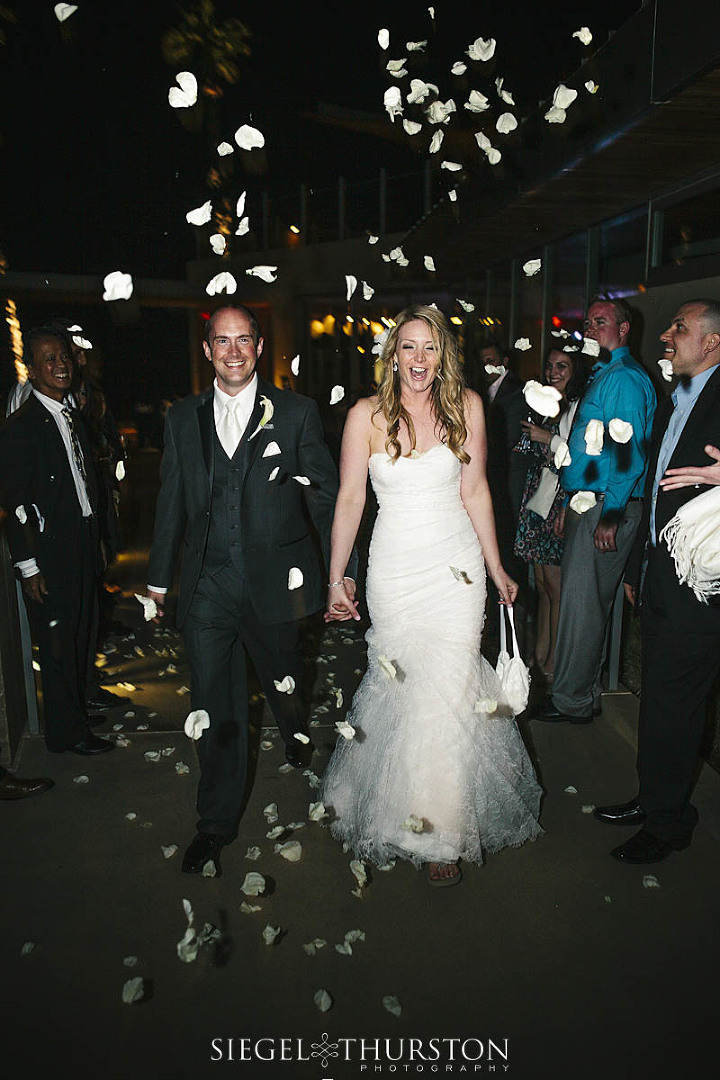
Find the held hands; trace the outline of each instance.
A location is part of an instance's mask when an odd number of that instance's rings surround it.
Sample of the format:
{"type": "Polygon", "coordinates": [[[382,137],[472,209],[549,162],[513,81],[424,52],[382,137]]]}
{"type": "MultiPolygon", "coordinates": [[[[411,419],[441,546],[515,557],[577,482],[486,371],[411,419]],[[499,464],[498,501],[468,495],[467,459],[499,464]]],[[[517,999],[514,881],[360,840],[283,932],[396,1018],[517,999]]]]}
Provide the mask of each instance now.
{"type": "Polygon", "coordinates": [[[564,537],[567,508],[566,506],[561,506],[555,519],[553,527],[555,534],[559,539],[564,537]]]}
{"type": "Polygon", "coordinates": [[[528,421],[521,421],[521,426],[523,430],[529,437],[532,441],[542,443],[549,445],[552,438],[552,433],[545,428],[528,421]]]}
{"type": "Polygon", "coordinates": [[[327,624],[332,621],[345,621],[352,619],[359,622],[361,617],[357,611],[357,601],[355,600],[356,584],[352,578],[344,577],[341,582],[329,585],[328,590],[327,608],[324,614],[324,620],[327,624]]]}
{"type": "Polygon", "coordinates": [[[707,466],[691,466],[667,470],[660,482],[659,486],[663,491],[667,491],[690,486],[709,485],[720,486],[720,449],[708,444],[704,449],[707,456],[715,459],[715,463],[707,466]]]}

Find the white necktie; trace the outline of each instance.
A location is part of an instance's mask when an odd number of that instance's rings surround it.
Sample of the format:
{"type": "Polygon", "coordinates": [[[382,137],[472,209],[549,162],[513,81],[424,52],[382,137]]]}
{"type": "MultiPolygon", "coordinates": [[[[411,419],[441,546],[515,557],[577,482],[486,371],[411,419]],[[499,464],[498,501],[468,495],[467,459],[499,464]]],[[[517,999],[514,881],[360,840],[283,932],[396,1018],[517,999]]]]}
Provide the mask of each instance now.
{"type": "Polygon", "coordinates": [[[226,403],[217,426],[217,432],[220,442],[229,458],[233,457],[242,436],[243,430],[238,413],[239,400],[234,398],[226,403]]]}

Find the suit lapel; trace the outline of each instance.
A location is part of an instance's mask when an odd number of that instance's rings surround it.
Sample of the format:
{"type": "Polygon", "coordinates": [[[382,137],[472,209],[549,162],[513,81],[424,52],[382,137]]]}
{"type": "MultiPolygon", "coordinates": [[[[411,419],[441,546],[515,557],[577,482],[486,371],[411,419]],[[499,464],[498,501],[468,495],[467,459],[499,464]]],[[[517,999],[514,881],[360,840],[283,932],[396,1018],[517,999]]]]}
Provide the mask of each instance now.
{"type": "Polygon", "coordinates": [[[239,449],[243,452],[241,465],[243,474],[241,483],[244,484],[248,471],[255,459],[260,441],[260,432],[256,430],[265,409],[261,403],[261,396],[267,396],[266,392],[267,386],[258,380],[255,404],[241,441],[239,449]]]}
{"type": "Polygon", "coordinates": [[[718,367],[700,394],[684,426],[680,437],[667,467],[675,467],[674,463],[677,456],[678,462],[684,463],[684,448],[688,441],[695,437],[695,433],[702,425],[708,413],[717,403],[717,396],[720,389],[720,367],[718,367]]]}
{"type": "Polygon", "coordinates": [[[212,390],[205,400],[198,406],[197,414],[203,457],[210,487],[212,487],[214,472],[214,442],[215,428],[212,390]]]}

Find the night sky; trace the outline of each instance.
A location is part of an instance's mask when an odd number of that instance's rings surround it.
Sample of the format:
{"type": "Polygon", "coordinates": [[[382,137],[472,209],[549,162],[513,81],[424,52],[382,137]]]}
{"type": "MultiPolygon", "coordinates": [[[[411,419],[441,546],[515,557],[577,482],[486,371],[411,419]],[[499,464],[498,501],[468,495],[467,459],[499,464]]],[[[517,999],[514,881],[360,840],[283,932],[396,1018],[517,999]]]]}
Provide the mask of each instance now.
{"type": "MultiPolygon", "coordinates": [[[[179,21],[177,2],[80,0],[77,11],[61,26],[50,2],[14,2],[19,25],[6,28],[7,44],[0,52],[0,127],[4,200],[0,244],[11,269],[96,273],[122,268],[137,276],[184,278],[184,262],[196,256],[194,229],[185,222],[185,212],[209,197],[204,181],[218,141],[188,130],[166,99],[177,69],[164,63],[159,45],[163,31],[179,21]]],[[[639,0],[610,0],[603,4],[542,4],[509,0],[504,5],[475,2],[437,2],[433,22],[424,3],[395,0],[390,3],[286,4],[216,0],[217,18],[240,17],[252,32],[252,56],[241,59],[241,82],[227,90],[219,108],[219,137],[230,141],[238,125],[250,122],[266,135],[265,157],[245,155],[250,175],[235,153],[236,189],[248,188],[249,201],[265,188],[277,197],[296,192],[301,182],[328,186],[341,172],[349,181],[376,176],[380,163],[397,170],[418,168],[422,160],[409,139],[404,145],[349,133],[299,118],[324,103],[375,113],[389,121],[382,107],[383,92],[393,82],[383,69],[387,59],[411,56],[418,76],[438,84],[441,98],[466,99],[449,69],[476,37],[495,37],[499,43],[491,75],[504,74],[506,86],[514,92],[518,115],[526,114],[639,7],[639,0]],[[595,33],[589,51],[571,36],[583,24],[595,33]],[[384,54],[377,47],[377,31],[382,25],[391,31],[391,46],[384,54]],[[429,40],[428,54],[406,53],[406,40],[429,40]]],[[[468,84],[484,88],[478,76],[468,84]]]]}

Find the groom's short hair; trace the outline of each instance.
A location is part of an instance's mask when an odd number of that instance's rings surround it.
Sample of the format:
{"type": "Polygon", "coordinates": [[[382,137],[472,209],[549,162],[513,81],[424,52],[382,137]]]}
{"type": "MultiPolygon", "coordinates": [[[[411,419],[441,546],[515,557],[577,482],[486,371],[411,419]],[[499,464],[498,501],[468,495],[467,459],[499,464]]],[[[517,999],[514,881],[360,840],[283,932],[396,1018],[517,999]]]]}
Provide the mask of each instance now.
{"type": "Polygon", "coordinates": [[[204,338],[208,345],[212,345],[210,339],[213,330],[215,317],[217,313],[223,310],[232,310],[244,314],[249,320],[253,337],[256,345],[259,341],[261,336],[259,324],[257,319],[253,312],[247,307],[241,304],[223,304],[212,312],[206,324],[204,338]]]}

